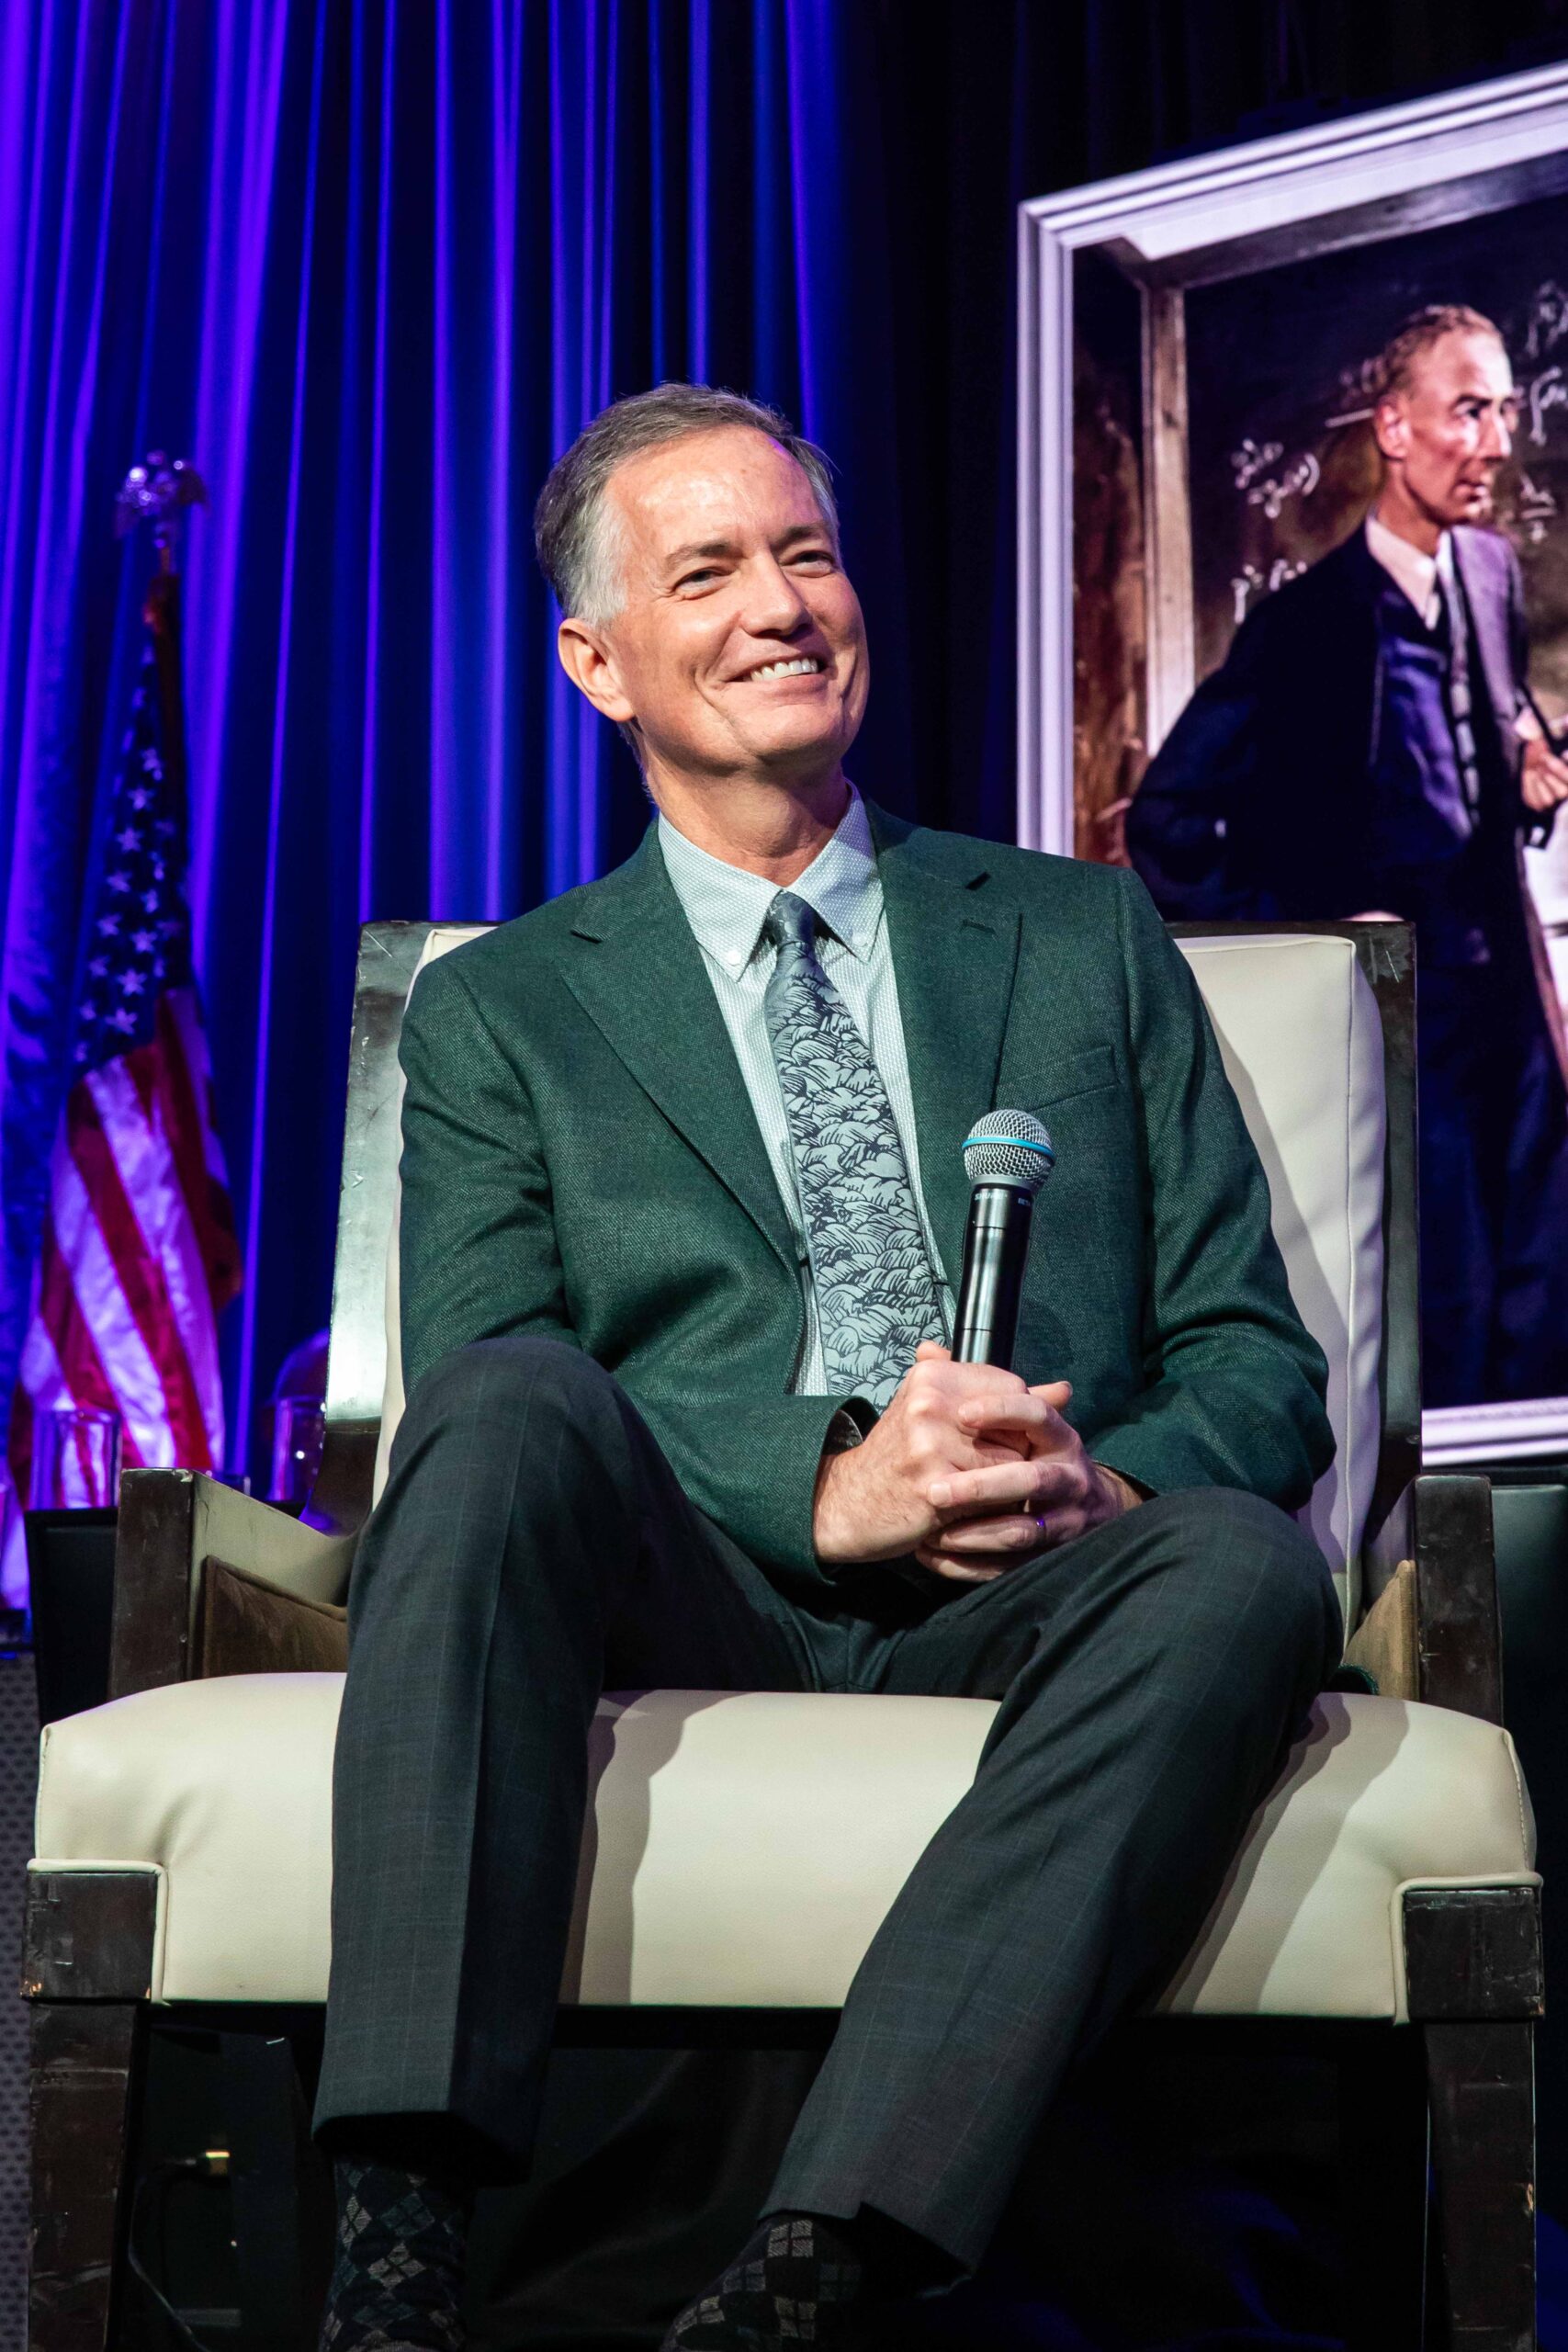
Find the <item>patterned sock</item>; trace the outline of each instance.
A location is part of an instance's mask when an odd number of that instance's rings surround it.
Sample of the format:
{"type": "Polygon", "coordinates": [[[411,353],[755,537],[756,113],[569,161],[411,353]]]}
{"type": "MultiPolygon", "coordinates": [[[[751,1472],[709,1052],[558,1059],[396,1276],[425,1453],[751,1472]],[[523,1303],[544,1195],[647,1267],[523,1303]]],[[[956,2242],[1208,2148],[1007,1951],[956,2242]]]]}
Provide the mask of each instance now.
{"type": "Polygon", "coordinates": [[[341,2157],[334,2165],[338,2214],[334,2261],[320,2341],[321,2352],[458,2352],[463,2341],[460,2309],[471,2194],[437,2177],[387,2165],[341,2157]]]}
{"type": "Polygon", "coordinates": [[[880,2299],[881,2285],[850,2239],[851,2225],[808,2214],[783,2213],[768,2216],[726,2272],[677,2317],[665,2339],[663,2352],[773,2352],[775,2347],[814,2345],[822,2352],[846,2352],[857,2340],[857,2324],[880,2299]]]}

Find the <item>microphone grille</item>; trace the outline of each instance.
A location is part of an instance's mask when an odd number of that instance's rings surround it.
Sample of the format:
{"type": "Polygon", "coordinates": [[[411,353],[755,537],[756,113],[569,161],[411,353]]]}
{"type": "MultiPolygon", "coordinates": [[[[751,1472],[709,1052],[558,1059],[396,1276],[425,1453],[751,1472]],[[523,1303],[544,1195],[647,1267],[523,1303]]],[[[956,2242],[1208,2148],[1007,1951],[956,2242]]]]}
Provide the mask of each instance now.
{"type": "Polygon", "coordinates": [[[990,1111],[976,1120],[963,1148],[964,1163],[971,1183],[1005,1182],[1037,1192],[1052,1171],[1056,1155],[1044,1125],[1026,1112],[1006,1109],[990,1111]]]}

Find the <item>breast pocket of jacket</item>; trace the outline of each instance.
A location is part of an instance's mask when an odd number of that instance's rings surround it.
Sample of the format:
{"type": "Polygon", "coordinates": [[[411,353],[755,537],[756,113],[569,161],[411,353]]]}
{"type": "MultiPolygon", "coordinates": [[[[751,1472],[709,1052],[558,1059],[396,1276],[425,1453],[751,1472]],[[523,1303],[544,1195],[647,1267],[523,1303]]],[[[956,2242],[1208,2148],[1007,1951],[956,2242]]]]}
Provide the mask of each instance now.
{"type": "Polygon", "coordinates": [[[1053,1058],[1023,1076],[1022,1105],[1043,1118],[1049,1126],[1051,1112],[1084,1097],[1119,1090],[1120,1082],[1115,1056],[1111,1046],[1097,1046],[1053,1058]]]}

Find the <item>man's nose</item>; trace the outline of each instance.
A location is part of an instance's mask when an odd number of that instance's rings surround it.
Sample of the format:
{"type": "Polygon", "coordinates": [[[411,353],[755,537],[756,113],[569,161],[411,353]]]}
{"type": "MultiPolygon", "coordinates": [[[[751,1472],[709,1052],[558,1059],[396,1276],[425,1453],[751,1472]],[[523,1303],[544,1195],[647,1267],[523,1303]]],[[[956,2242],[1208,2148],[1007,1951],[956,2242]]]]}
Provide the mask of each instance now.
{"type": "Polygon", "coordinates": [[[1488,411],[1484,415],[1481,455],[1491,459],[1505,460],[1511,453],[1511,432],[1506,419],[1501,412],[1488,411]]]}
{"type": "Polygon", "coordinates": [[[750,635],[763,637],[793,634],[809,616],[809,608],[797,584],[771,554],[757,560],[749,582],[743,623],[750,635]]]}

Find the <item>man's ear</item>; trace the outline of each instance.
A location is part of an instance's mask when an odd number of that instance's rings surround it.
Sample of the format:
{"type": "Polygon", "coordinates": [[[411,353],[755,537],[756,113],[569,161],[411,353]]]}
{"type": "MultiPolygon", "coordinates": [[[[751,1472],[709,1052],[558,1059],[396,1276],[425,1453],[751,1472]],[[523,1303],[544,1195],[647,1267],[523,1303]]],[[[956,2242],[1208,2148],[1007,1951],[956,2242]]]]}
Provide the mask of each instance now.
{"type": "Polygon", "coordinates": [[[1384,458],[1397,462],[1408,457],[1410,435],[1409,424],[1404,401],[1399,394],[1392,392],[1378,401],[1372,412],[1372,427],[1378,448],[1384,458]]]}
{"type": "Polygon", "coordinates": [[[558,632],[558,657],[566,674],[598,711],[617,724],[626,724],[635,718],[634,707],[625,692],[612,650],[603,635],[577,618],[563,619],[558,632]]]}

